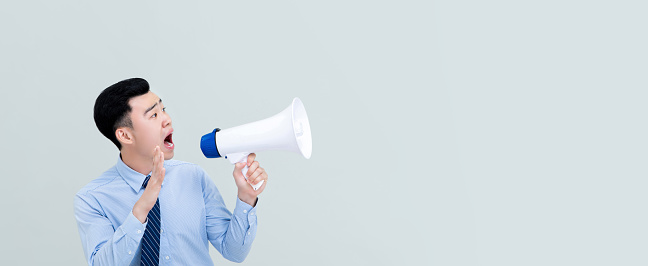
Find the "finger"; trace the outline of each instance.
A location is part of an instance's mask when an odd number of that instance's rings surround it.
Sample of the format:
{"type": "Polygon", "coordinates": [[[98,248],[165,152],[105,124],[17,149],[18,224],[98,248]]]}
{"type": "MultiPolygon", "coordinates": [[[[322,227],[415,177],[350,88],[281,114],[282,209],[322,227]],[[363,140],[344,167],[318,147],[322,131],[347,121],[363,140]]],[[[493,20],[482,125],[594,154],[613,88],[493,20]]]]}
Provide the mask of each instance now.
{"type": "Polygon", "coordinates": [[[242,170],[246,165],[247,164],[240,162],[242,163],[236,163],[235,166],[235,171],[241,172],[242,170]]]}
{"type": "Polygon", "coordinates": [[[247,163],[248,167],[251,166],[251,165],[254,161],[256,157],[256,154],[254,153],[250,153],[247,158],[247,163]]]}
{"type": "Polygon", "coordinates": [[[247,177],[250,177],[259,167],[259,163],[256,161],[255,161],[249,166],[248,170],[247,175],[247,177]]]}
{"type": "Polygon", "coordinates": [[[255,184],[256,182],[257,177],[258,179],[259,174],[255,172],[251,176],[247,178],[247,182],[250,184],[255,184]]]}
{"type": "MultiPolygon", "coordinates": [[[[165,170],[164,165],[164,155],[162,151],[160,151],[160,153],[157,167],[158,171],[159,174],[163,175],[162,171],[165,170]]],[[[162,175],[161,177],[163,177],[162,175]]]]}
{"type": "Polygon", "coordinates": [[[253,185],[256,186],[257,186],[259,182],[265,181],[258,187],[258,189],[256,189],[254,193],[257,195],[258,195],[263,192],[263,191],[265,188],[267,184],[267,179],[263,179],[261,180],[255,184],[253,185]]]}
{"type": "Polygon", "coordinates": [[[154,165],[154,169],[158,168],[159,164],[159,157],[160,159],[159,152],[159,146],[156,146],[154,153],[153,161],[154,165]]]}
{"type": "Polygon", "coordinates": [[[259,193],[261,193],[265,188],[268,182],[267,179],[266,179],[256,192],[259,193]]]}
{"type": "Polygon", "coordinates": [[[264,183],[267,182],[268,179],[268,175],[266,171],[265,173],[265,169],[261,175],[260,174],[260,179],[262,179],[258,182],[265,181],[264,183]]]}
{"type": "Polygon", "coordinates": [[[160,146],[156,146],[156,152],[157,152],[154,157],[154,166],[152,172],[152,176],[156,181],[161,183],[164,178],[165,173],[164,162],[164,154],[159,147],[160,146]]]}
{"type": "Polygon", "coordinates": [[[156,146],[153,153],[153,159],[154,169],[155,167],[156,165],[157,167],[157,161],[159,157],[158,150],[159,146],[156,146]]]}
{"type": "Polygon", "coordinates": [[[155,146],[157,147],[157,151],[156,155],[157,159],[157,163],[158,167],[161,165],[163,165],[164,158],[163,156],[163,152],[162,152],[160,147],[159,146],[155,146]]]}
{"type": "Polygon", "coordinates": [[[160,182],[162,182],[164,180],[165,176],[166,169],[164,167],[163,169],[162,167],[161,172],[159,176],[160,182]]]}
{"type": "Polygon", "coordinates": [[[156,152],[153,157],[153,167],[151,171],[151,178],[155,178],[158,172],[158,162],[159,155],[158,157],[156,152]]]}
{"type": "Polygon", "coordinates": [[[251,184],[255,185],[263,179],[263,168],[259,168],[248,178],[248,182],[251,184]]]}

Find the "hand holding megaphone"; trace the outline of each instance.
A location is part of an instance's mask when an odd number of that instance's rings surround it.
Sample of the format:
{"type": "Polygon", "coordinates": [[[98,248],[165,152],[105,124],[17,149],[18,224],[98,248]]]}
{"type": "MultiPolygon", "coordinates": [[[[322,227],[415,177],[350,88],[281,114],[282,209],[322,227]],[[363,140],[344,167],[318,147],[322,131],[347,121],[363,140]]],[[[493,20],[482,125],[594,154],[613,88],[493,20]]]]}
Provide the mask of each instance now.
{"type": "MultiPolygon", "coordinates": [[[[301,154],[308,160],[312,153],[312,143],[310,126],[306,112],[303,104],[299,98],[294,98],[291,105],[279,113],[266,119],[222,130],[218,128],[214,129],[211,133],[205,134],[201,139],[201,149],[204,155],[208,158],[214,158],[225,157],[233,164],[240,162],[247,162],[247,158],[250,153],[269,150],[282,150],[296,152],[301,154]]],[[[251,186],[256,190],[263,184],[263,181],[251,186]]],[[[246,174],[248,170],[247,164],[242,171],[243,175],[247,178],[246,174]]]]}

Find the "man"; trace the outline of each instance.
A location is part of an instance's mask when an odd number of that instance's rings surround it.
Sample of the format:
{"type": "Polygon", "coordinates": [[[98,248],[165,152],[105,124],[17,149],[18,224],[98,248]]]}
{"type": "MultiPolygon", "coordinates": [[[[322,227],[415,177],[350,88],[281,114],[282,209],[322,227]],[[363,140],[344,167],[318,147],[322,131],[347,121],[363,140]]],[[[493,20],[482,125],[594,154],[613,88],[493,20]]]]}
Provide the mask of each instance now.
{"type": "Polygon", "coordinates": [[[160,98],[149,90],[149,83],[140,77],[121,81],[105,89],[96,100],[94,108],[94,120],[100,132],[114,143],[121,152],[115,165],[83,188],[76,194],[74,202],[75,215],[85,255],[89,265],[213,265],[209,253],[208,241],[228,260],[242,262],[248,254],[257,230],[256,209],[257,197],[265,188],[267,181],[256,191],[251,185],[268,179],[268,175],[255,159],[255,154],[249,154],[247,162],[248,169],[247,180],[240,171],[246,163],[236,163],[233,174],[238,191],[238,198],[233,214],[227,209],[219,192],[212,180],[199,165],[173,160],[175,146],[172,137],[173,131],[172,122],[160,98]]]}

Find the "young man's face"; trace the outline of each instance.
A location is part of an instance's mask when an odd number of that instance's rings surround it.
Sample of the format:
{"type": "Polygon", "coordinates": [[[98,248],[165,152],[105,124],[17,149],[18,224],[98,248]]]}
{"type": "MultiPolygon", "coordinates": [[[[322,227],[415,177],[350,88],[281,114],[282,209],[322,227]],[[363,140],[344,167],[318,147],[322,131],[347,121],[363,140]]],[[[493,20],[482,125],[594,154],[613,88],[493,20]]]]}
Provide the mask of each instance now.
{"type": "Polygon", "coordinates": [[[147,93],[130,99],[129,103],[132,109],[130,116],[132,121],[133,131],[133,147],[138,154],[145,158],[153,156],[153,151],[157,145],[164,153],[165,160],[171,159],[174,155],[174,146],[172,138],[173,130],[170,117],[166,112],[160,98],[152,92],[147,93]]]}

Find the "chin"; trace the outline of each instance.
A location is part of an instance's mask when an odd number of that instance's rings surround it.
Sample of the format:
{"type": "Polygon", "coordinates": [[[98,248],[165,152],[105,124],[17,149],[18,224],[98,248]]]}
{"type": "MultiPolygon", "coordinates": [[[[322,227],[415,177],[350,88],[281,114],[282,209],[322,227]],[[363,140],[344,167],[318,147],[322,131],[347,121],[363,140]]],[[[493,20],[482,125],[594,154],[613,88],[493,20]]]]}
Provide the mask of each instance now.
{"type": "Polygon", "coordinates": [[[164,153],[164,160],[169,160],[173,158],[174,156],[174,152],[172,151],[169,152],[169,151],[165,152],[164,153]]]}

